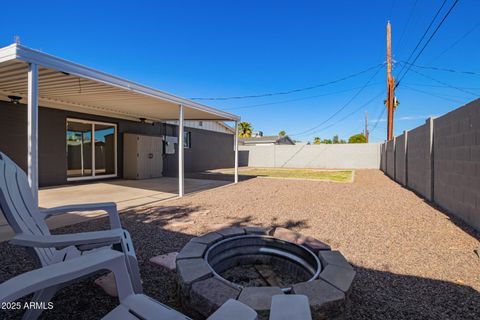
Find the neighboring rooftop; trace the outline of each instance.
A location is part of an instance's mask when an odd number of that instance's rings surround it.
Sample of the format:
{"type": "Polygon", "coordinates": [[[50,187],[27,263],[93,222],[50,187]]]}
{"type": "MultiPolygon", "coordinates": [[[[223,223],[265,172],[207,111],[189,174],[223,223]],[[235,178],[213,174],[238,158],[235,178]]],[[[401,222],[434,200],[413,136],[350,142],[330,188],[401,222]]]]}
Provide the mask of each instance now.
{"type": "Polygon", "coordinates": [[[245,145],[269,144],[278,144],[289,145],[293,145],[296,143],[286,135],[287,136],[257,136],[246,138],[239,138],[239,143],[245,145]]]}

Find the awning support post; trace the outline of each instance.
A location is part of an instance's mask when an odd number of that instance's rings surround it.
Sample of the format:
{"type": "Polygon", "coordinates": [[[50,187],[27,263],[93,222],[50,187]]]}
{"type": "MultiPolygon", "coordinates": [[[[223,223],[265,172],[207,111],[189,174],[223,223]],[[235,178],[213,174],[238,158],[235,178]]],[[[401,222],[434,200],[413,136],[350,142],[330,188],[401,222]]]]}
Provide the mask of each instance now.
{"type": "Polygon", "coordinates": [[[183,105],[179,105],[179,116],[178,139],[178,167],[179,173],[178,171],[179,183],[179,197],[183,197],[184,195],[184,109],[183,105]]]}
{"type": "Polygon", "coordinates": [[[38,65],[30,62],[28,72],[28,130],[27,134],[28,140],[28,148],[27,152],[28,162],[28,181],[32,191],[35,202],[38,206],[38,65]]]}
{"type": "Polygon", "coordinates": [[[238,121],[235,121],[235,125],[234,142],[235,163],[234,165],[235,167],[234,178],[234,182],[235,184],[238,183],[238,121]]]}

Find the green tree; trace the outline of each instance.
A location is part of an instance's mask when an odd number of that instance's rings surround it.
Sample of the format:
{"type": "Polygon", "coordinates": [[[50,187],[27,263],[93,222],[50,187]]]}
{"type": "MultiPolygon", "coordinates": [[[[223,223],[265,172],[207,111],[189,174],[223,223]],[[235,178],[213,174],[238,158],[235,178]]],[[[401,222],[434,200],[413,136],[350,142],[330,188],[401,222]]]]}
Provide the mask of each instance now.
{"type": "Polygon", "coordinates": [[[340,143],[339,138],[338,134],[337,136],[336,134],[334,137],[333,135],[332,143],[334,144],[338,144],[340,143]]]}
{"type": "Polygon", "coordinates": [[[321,143],[324,144],[332,144],[332,140],[330,139],[323,139],[321,143]]]}
{"type": "Polygon", "coordinates": [[[240,122],[238,125],[238,136],[241,138],[247,138],[251,137],[253,129],[251,124],[247,122],[240,122]]]}
{"type": "Polygon", "coordinates": [[[349,138],[348,143],[367,143],[365,135],[362,133],[360,133],[358,134],[353,135],[349,138]]]}
{"type": "Polygon", "coordinates": [[[321,141],[320,137],[315,137],[313,141],[313,144],[320,144],[321,142],[321,141]]]}
{"type": "Polygon", "coordinates": [[[286,136],[286,132],[283,130],[281,131],[277,134],[281,137],[282,137],[286,136]]]}

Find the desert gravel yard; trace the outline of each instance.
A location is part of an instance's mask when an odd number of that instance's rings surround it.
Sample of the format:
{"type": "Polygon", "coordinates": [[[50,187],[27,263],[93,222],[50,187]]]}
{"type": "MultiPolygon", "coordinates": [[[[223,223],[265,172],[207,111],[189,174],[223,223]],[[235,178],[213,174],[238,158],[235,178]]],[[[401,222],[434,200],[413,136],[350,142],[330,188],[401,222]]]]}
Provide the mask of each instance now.
{"type": "MultiPolygon", "coordinates": [[[[157,207],[145,207],[121,214],[123,226],[131,232],[138,256],[146,293],[156,299],[177,309],[182,310],[176,292],[175,274],[150,263],[149,257],[180,250],[193,236],[230,225],[282,226],[316,237],[342,252],[357,271],[352,293],[347,319],[480,319],[480,259],[478,255],[480,235],[461,222],[436,209],[415,194],[392,181],[378,170],[356,170],[354,183],[332,183],[308,180],[291,180],[256,178],[244,181],[238,184],[214,189],[164,203],[157,207]]],[[[69,319],[97,319],[111,310],[117,301],[105,294],[89,279],[64,289],[54,300],[55,308],[45,313],[44,319],[65,319],[65,313],[70,313],[69,319]]],[[[0,243],[0,282],[33,268],[33,262],[25,252],[6,243],[0,243]]],[[[55,230],[62,233],[99,230],[108,226],[107,218],[103,218],[55,230]]],[[[1,311],[0,319],[18,319],[18,314],[1,311]]]]}

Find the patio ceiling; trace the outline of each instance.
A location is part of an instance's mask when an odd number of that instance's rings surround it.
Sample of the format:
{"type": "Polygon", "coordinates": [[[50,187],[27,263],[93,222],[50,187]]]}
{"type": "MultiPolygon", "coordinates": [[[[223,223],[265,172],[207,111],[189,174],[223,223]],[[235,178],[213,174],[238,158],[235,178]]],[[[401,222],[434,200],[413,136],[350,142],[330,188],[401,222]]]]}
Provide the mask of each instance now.
{"type": "Polygon", "coordinates": [[[138,121],[141,117],[151,121],[179,120],[179,104],[184,106],[184,120],[213,120],[238,121],[240,117],[214,108],[208,107],[190,100],[182,98],[83,66],[16,44],[8,46],[0,49],[0,100],[9,101],[8,95],[21,96],[21,103],[27,103],[28,81],[28,69],[29,63],[38,64],[38,97],[40,106],[86,113],[120,118],[138,121]]]}

